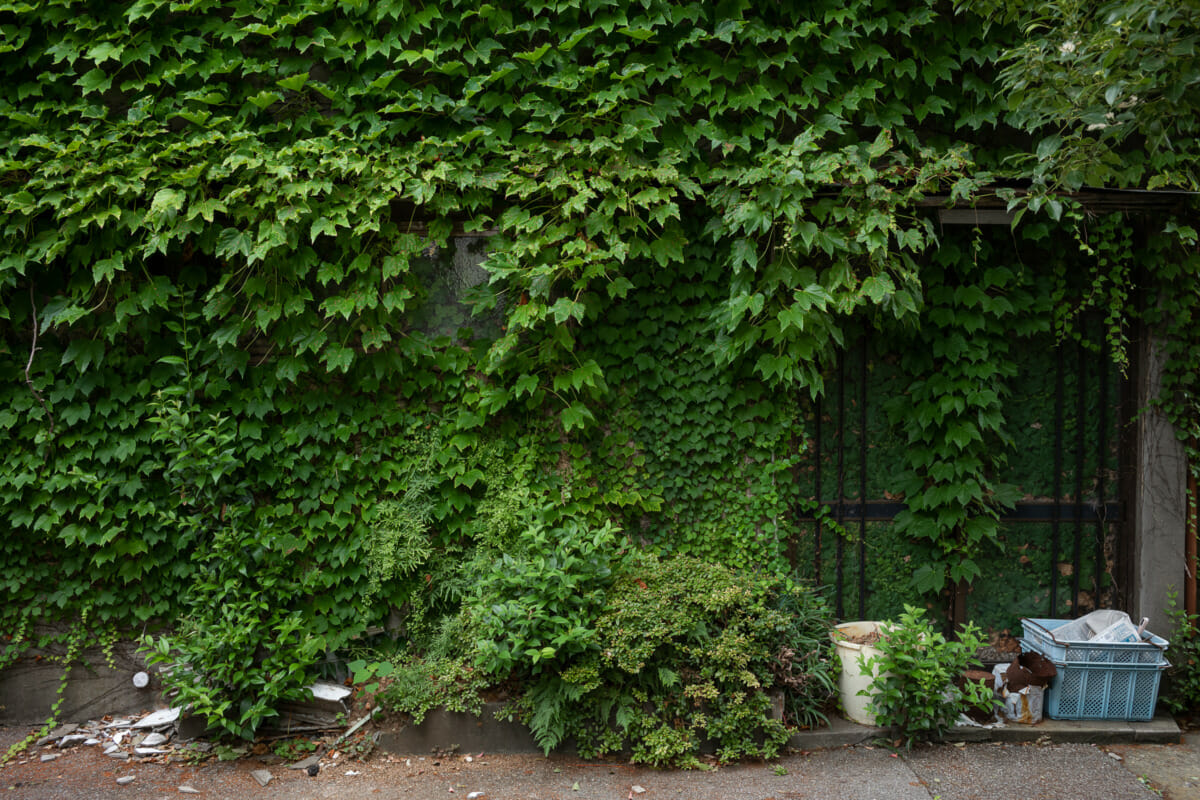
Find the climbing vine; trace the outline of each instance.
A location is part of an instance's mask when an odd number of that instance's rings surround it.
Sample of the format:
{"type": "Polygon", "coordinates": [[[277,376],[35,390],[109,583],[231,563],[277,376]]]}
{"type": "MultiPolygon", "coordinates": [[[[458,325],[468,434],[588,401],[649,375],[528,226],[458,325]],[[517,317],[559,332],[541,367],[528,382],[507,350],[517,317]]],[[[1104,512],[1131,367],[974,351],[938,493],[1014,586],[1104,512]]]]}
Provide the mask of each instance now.
{"type": "MultiPolygon", "coordinates": [[[[418,652],[440,641],[487,571],[530,532],[530,518],[555,530],[611,530],[664,558],[689,557],[771,574],[796,571],[797,509],[821,512],[795,479],[809,433],[804,403],[822,394],[836,352],[866,328],[905,344],[906,391],[887,410],[907,455],[891,492],[907,505],[899,524],[917,559],[915,594],[978,575],[1011,490],[998,476],[1009,438],[1004,415],[1014,335],[1071,327],[1079,292],[1051,266],[1014,263],[995,236],[959,241],[938,227],[925,205],[982,201],[995,181],[1028,179],[1012,170],[1043,123],[1006,115],[993,81],[1021,44],[1021,28],[934,0],[783,3],[548,0],[513,9],[490,3],[142,0],[129,4],[65,1],[0,5],[0,428],[0,519],[13,533],[0,541],[1,624],[19,640],[36,622],[82,615],[109,629],[181,627],[195,643],[221,640],[220,601],[295,659],[276,662],[239,638],[247,672],[227,680],[211,646],[194,650],[156,629],[155,657],[211,668],[191,699],[227,730],[247,735],[299,684],[317,654],[381,632],[418,652]],[[232,682],[245,706],[219,696],[232,682]]],[[[1136,267],[1165,248],[1188,255],[1148,268],[1148,285],[1183,284],[1196,274],[1195,234],[1185,217],[1143,248],[1119,218],[1090,221],[1043,177],[1016,236],[1074,245],[1091,271],[1082,304],[1104,307],[1113,353],[1122,353],[1136,267]]],[[[1175,292],[1147,318],[1169,332],[1168,407],[1183,436],[1196,436],[1194,294],[1175,292]]]]}

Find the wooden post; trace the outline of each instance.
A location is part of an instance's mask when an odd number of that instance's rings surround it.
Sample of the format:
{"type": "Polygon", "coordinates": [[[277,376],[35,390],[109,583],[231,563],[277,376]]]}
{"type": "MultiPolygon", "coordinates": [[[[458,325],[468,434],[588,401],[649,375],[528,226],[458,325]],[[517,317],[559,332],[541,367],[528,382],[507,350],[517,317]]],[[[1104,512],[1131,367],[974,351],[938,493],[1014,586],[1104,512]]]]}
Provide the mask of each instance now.
{"type": "Polygon", "coordinates": [[[956,639],[959,632],[966,625],[967,619],[967,598],[969,585],[965,579],[960,581],[953,587],[952,606],[952,612],[953,634],[956,639]]]}

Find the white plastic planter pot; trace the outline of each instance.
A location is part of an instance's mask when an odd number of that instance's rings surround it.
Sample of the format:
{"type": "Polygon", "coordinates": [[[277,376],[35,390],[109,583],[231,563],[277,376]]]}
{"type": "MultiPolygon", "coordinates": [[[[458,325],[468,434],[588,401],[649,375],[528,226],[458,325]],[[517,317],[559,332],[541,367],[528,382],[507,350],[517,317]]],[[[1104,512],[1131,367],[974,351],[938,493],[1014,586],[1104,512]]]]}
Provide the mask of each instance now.
{"type": "Polygon", "coordinates": [[[860,659],[864,662],[882,655],[879,649],[869,644],[861,644],[848,640],[880,633],[884,630],[883,623],[876,621],[846,622],[836,626],[831,634],[836,646],[841,668],[839,679],[839,695],[844,712],[849,719],[860,724],[871,726],[876,726],[875,716],[868,708],[874,689],[873,684],[876,676],[870,672],[866,672],[860,663],[860,659]],[[868,693],[859,695],[860,690],[868,693]]]}

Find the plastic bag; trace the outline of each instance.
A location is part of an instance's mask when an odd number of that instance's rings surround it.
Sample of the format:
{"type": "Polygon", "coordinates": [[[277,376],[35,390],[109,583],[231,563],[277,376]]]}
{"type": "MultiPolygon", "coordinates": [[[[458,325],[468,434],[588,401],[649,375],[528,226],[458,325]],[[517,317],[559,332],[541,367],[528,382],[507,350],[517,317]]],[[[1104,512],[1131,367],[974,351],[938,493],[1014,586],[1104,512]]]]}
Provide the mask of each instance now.
{"type": "Polygon", "coordinates": [[[1062,642],[1082,642],[1086,641],[1113,642],[1139,641],[1137,630],[1127,613],[1116,610],[1105,609],[1095,611],[1052,630],[1053,639],[1062,642]],[[1131,633],[1133,638],[1124,638],[1131,633]],[[1100,638],[1102,637],[1122,637],[1120,638],[1100,638]]]}

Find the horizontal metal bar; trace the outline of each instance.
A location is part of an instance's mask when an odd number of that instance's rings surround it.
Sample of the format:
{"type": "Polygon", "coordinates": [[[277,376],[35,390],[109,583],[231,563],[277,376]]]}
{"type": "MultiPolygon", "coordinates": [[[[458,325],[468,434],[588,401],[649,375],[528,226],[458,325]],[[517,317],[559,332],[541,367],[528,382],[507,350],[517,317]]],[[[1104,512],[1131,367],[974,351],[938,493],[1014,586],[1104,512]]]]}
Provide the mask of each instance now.
{"type": "MultiPolygon", "coordinates": [[[[851,501],[840,504],[833,501],[825,501],[822,505],[830,507],[829,515],[844,521],[864,519],[868,521],[889,521],[906,508],[904,502],[886,501],[869,501],[865,504],[851,501]]],[[[1058,505],[1058,520],[1063,521],[1075,521],[1077,510],[1082,521],[1100,521],[1117,522],[1121,519],[1122,507],[1119,502],[1109,502],[1102,505],[1091,503],[1078,504],[1064,503],[1058,505]]],[[[1013,509],[1003,512],[1000,517],[1002,522],[1052,522],[1055,518],[1055,504],[1048,502],[1028,502],[1017,504],[1013,509]]],[[[815,519],[811,514],[801,513],[798,519],[805,520],[815,519]]]]}

